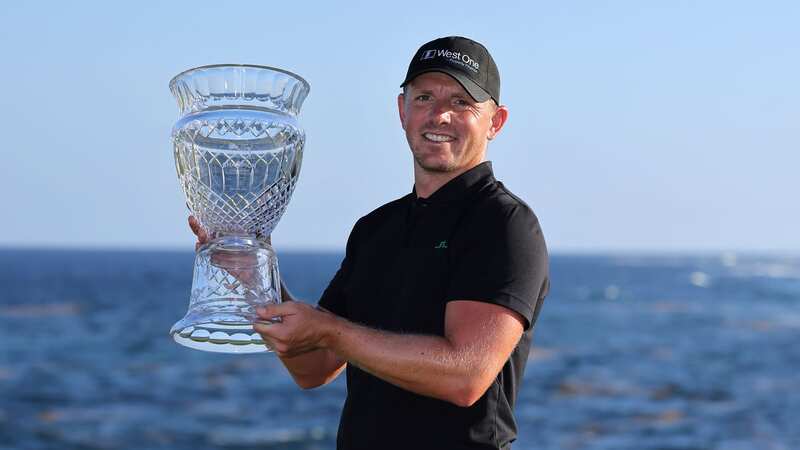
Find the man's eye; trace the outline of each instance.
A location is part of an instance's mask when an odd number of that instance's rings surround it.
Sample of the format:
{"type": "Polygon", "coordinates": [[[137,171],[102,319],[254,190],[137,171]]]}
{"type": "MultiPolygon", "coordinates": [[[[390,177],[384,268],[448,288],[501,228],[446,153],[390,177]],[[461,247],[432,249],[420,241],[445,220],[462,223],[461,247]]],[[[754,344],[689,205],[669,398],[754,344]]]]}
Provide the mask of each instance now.
{"type": "Polygon", "coordinates": [[[457,106],[464,107],[468,106],[469,104],[466,100],[462,99],[456,99],[454,102],[457,106]]]}
{"type": "Polygon", "coordinates": [[[416,98],[416,100],[421,101],[426,101],[430,100],[430,96],[429,95],[421,94],[423,95],[418,95],[416,98]]]}

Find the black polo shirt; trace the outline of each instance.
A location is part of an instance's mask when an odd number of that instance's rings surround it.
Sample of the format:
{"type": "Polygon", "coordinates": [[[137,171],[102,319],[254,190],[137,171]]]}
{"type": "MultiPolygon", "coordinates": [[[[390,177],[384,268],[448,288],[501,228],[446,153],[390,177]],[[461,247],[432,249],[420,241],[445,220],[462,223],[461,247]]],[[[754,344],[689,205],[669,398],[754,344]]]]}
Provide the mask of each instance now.
{"type": "Polygon", "coordinates": [[[489,389],[475,404],[466,408],[401,389],[351,365],[347,367],[347,398],[342,412],[337,445],[339,449],[507,449],[516,436],[516,425],[512,411],[529,352],[533,327],[549,287],[547,250],[538,221],[531,209],[493,177],[491,163],[484,162],[449,182],[426,199],[418,198],[414,192],[379,208],[358,220],[349,237],[342,265],[320,299],[320,306],[351,321],[393,332],[444,336],[445,308],[450,300],[473,300],[502,305],[525,317],[525,333],[489,389]]]}

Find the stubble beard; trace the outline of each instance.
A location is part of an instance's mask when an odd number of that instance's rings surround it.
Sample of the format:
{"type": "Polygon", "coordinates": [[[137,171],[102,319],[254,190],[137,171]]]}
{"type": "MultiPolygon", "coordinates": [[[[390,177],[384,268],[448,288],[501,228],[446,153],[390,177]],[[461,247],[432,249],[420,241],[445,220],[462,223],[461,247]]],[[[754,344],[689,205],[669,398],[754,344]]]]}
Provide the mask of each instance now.
{"type": "MultiPolygon", "coordinates": [[[[443,161],[437,158],[426,159],[424,151],[419,153],[412,148],[412,153],[415,164],[424,171],[429,173],[444,174],[455,172],[463,169],[467,169],[481,162],[483,156],[474,155],[468,150],[462,150],[465,152],[451,153],[447,159],[443,161]],[[473,157],[479,159],[473,160],[473,157]]],[[[485,148],[481,154],[485,156],[485,148]]]]}
{"type": "Polygon", "coordinates": [[[414,153],[414,159],[417,165],[425,171],[433,173],[448,173],[454,171],[456,167],[455,161],[443,162],[435,164],[429,164],[425,162],[424,158],[418,156],[414,153]]]}
{"type": "Polygon", "coordinates": [[[425,171],[431,173],[448,173],[457,169],[457,160],[456,155],[451,155],[454,156],[446,161],[442,161],[438,160],[435,162],[430,163],[425,160],[425,150],[419,151],[415,149],[416,145],[407,133],[407,141],[416,165],[425,171]]]}

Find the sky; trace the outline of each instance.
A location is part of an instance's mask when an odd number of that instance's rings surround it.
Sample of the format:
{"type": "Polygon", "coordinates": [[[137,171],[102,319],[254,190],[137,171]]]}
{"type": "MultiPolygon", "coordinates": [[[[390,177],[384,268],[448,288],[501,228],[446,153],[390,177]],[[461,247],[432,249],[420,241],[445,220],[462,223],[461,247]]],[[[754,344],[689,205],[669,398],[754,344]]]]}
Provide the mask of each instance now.
{"type": "Polygon", "coordinates": [[[0,52],[3,56],[0,103],[0,187],[4,204],[0,218],[0,247],[192,249],[194,240],[185,221],[188,214],[175,172],[169,133],[179,113],[167,85],[172,76],[186,69],[206,64],[243,63],[280,67],[301,75],[313,86],[299,117],[307,138],[302,170],[292,201],[272,237],[277,250],[342,250],[354,221],[381,205],[411,191],[412,161],[397,115],[396,97],[412,54],[424,42],[446,35],[465,35],[488,46],[502,77],[501,99],[510,112],[508,124],[488,148],[497,178],[535,209],[552,252],[714,252],[719,251],[800,252],[798,183],[800,167],[800,1],[621,1],[555,2],[247,2],[5,2],[0,8],[0,52]]]}

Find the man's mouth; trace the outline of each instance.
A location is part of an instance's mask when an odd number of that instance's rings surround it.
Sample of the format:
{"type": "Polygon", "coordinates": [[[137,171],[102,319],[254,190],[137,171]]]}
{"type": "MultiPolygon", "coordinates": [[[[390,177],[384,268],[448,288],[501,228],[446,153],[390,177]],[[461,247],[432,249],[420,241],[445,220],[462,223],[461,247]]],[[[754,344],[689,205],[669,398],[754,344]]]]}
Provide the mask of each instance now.
{"type": "Polygon", "coordinates": [[[439,143],[444,142],[450,142],[455,140],[455,138],[449,135],[441,134],[427,132],[423,133],[423,137],[430,141],[439,143]]]}

